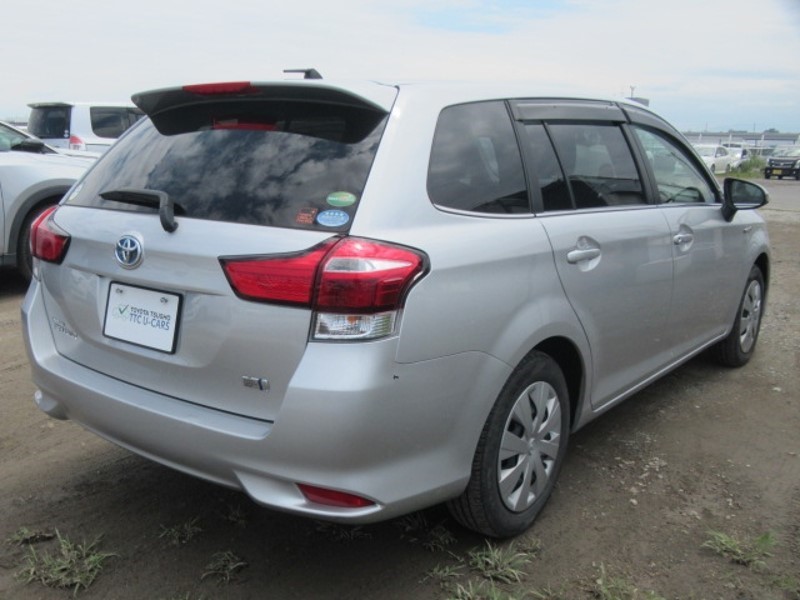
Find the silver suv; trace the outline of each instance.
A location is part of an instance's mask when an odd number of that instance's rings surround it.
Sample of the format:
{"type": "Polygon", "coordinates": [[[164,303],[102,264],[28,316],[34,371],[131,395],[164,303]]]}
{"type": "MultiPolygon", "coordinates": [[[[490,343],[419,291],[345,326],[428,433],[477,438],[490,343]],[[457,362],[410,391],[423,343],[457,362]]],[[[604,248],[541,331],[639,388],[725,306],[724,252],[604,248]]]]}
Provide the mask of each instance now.
{"type": "Polygon", "coordinates": [[[308,81],[195,85],[140,93],[132,99],[148,115],[105,154],[59,206],[33,226],[36,277],[22,308],[38,406],[53,418],[74,420],[106,439],[156,461],[220,484],[242,489],[260,504],[317,518],[357,523],[378,521],[445,501],[461,524],[490,536],[513,536],[529,527],[553,490],[572,432],[699,352],[711,347],[725,365],[743,366],[754,353],[770,275],[768,235],[755,210],[768,200],[762,187],[728,178],[723,191],[678,131],[641,106],[600,100],[537,98],[535,87],[349,84],[308,81]]]}

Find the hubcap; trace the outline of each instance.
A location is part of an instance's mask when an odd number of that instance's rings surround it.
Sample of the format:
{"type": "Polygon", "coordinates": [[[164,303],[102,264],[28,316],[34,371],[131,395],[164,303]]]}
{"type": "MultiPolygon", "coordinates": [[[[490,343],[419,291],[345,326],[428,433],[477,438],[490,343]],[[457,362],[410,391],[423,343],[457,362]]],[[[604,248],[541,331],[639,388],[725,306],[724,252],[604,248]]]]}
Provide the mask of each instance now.
{"type": "Polygon", "coordinates": [[[506,507],[513,512],[521,512],[527,509],[544,493],[556,462],[561,442],[562,413],[555,389],[549,383],[540,381],[532,384],[521,393],[512,408],[504,429],[498,461],[498,484],[501,497],[506,507]]]}
{"type": "Polygon", "coordinates": [[[761,287],[758,281],[755,280],[750,282],[743,299],[740,317],[739,340],[741,350],[746,353],[750,351],[755,343],[759,327],[762,307],[762,298],[761,287]]]}

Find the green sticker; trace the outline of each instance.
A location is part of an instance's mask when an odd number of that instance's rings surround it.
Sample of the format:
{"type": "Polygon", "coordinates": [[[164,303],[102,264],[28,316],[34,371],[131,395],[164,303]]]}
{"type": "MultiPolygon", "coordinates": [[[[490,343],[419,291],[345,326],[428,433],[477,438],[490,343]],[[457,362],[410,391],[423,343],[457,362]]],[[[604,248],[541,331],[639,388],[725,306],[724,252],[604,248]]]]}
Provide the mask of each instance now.
{"type": "Polygon", "coordinates": [[[353,205],[356,201],[356,196],[348,192],[339,191],[329,194],[326,199],[326,200],[329,205],[336,207],[347,207],[353,205]]]}

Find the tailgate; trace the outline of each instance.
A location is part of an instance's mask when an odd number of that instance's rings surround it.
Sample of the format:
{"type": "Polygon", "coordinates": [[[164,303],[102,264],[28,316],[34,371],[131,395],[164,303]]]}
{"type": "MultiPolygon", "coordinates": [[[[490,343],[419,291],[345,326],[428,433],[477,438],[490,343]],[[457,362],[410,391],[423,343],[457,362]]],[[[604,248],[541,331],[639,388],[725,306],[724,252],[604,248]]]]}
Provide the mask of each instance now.
{"type": "Polygon", "coordinates": [[[58,352],[70,360],[109,376],[158,393],[232,413],[265,420],[274,420],[288,384],[306,348],[312,311],[305,309],[240,300],[232,290],[219,263],[219,256],[285,253],[304,250],[331,236],[327,233],[181,218],[178,230],[170,234],[163,230],[156,215],[132,212],[121,219],[118,211],[63,205],[55,215],[56,223],[71,235],[70,246],[62,265],[41,264],[45,303],[58,352]],[[115,257],[115,245],[126,234],[140,240],[144,259],[136,269],[124,269],[115,257]]]}

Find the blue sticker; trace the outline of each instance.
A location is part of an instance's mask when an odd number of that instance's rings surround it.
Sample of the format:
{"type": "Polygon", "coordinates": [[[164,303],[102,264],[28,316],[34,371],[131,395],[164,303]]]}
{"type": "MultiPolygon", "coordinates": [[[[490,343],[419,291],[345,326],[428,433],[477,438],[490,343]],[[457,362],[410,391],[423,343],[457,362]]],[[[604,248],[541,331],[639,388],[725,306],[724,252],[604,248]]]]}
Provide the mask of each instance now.
{"type": "Polygon", "coordinates": [[[346,212],[339,210],[326,210],[317,215],[316,219],[319,224],[328,227],[339,227],[349,223],[350,217],[346,212]]]}

